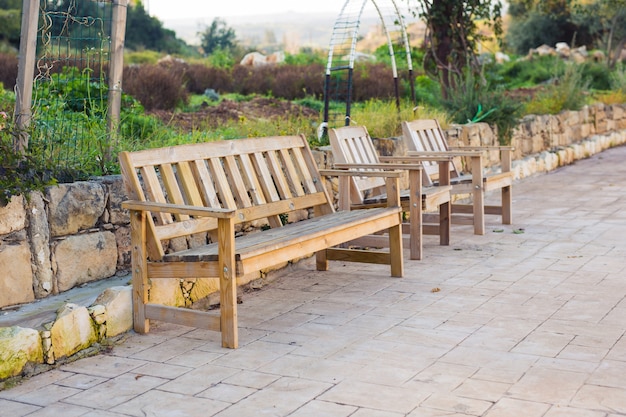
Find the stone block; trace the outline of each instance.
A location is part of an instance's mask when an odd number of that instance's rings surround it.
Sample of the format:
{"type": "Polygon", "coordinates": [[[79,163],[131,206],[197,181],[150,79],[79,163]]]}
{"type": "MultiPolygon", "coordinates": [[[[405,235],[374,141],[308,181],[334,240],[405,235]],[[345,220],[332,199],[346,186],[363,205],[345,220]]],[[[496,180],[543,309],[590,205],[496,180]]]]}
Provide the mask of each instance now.
{"type": "Polygon", "coordinates": [[[115,235],[111,232],[105,231],[95,233],[71,236],[55,243],[52,249],[52,263],[57,285],[59,291],[66,291],[77,285],[113,276],[116,272],[117,258],[117,249],[115,235]]]}
{"type": "Polygon", "coordinates": [[[6,206],[0,206],[0,235],[5,235],[25,228],[26,224],[26,211],[24,205],[24,197],[20,195],[21,196],[13,196],[6,206]]]}
{"type": "Polygon", "coordinates": [[[43,298],[47,296],[58,292],[54,285],[52,270],[50,259],[50,234],[48,224],[48,219],[43,196],[40,192],[32,192],[27,206],[27,210],[29,215],[28,234],[32,253],[33,287],[36,298],[43,298]]]}
{"type": "Polygon", "coordinates": [[[43,363],[43,352],[41,339],[38,330],[30,329],[13,326],[15,327],[0,328],[0,380],[2,380],[19,375],[27,363],[43,363]]]}
{"type": "Polygon", "coordinates": [[[99,183],[93,182],[78,182],[70,184],[61,184],[57,186],[48,187],[46,190],[46,197],[48,201],[48,214],[51,236],[54,237],[74,234],[81,230],[92,228],[97,224],[98,220],[104,213],[106,202],[104,188],[99,183]]]}
{"type": "Polygon", "coordinates": [[[31,266],[31,255],[30,248],[27,242],[22,242],[19,244],[4,244],[0,241],[0,307],[30,302],[35,300],[33,289],[33,274],[31,266]]]}
{"type": "Polygon", "coordinates": [[[75,353],[90,346],[97,341],[97,335],[95,327],[90,315],[86,307],[69,303],[59,309],[57,313],[57,318],[50,330],[52,345],[54,356],[57,360],[63,357],[70,356],[75,353]]]}
{"type": "Polygon", "coordinates": [[[117,228],[114,232],[116,243],[118,255],[117,256],[117,267],[123,269],[130,268],[131,264],[131,247],[130,228],[123,226],[117,228]]]}
{"type": "Polygon", "coordinates": [[[106,311],[106,337],[112,337],[129,331],[133,327],[132,304],[132,286],[118,286],[107,289],[96,298],[94,305],[103,305],[106,311]]]}
{"type": "Polygon", "coordinates": [[[107,210],[109,214],[109,222],[116,225],[124,225],[129,223],[129,212],[121,207],[122,203],[128,199],[127,193],[121,175],[112,175],[108,176],[96,178],[105,186],[107,192],[107,210]]]}

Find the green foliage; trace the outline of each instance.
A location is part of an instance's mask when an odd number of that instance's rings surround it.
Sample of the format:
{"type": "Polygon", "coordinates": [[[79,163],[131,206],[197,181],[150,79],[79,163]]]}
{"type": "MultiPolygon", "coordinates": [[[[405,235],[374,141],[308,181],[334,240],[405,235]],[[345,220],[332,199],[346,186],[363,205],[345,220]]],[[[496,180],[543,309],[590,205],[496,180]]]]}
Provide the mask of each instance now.
{"type": "Polygon", "coordinates": [[[211,55],[214,51],[219,49],[224,50],[234,49],[237,46],[235,30],[227,26],[226,21],[218,17],[214,19],[210,25],[205,27],[204,31],[199,33],[201,40],[201,45],[206,55],[211,55]]]}
{"type": "Polygon", "coordinates": [[[497,126],[500,144],[510,144],[513,129],[518,124],[522,109],[520,104],[505,95],[501,89],[490,90],[488,85],[484,85],[481,80],[468,71],[463,83],[459,84],[449,97],[443,101],[443,106],[449,113],[453,122],[458,123],[464,123],[483,122],[497,126]]]}
{"type": "Polygon", "coordinates": [[[549,86],[538,94],[532,101],[526,104],[525,109],[525,114],[556,114],[564,110],[580,110],[587,102],[587,94],[590,82],[584,75],[580,66],[571,64],[566,67],[564,74],[559,78],[557,82],[549,86]]]}
{"type": "Polygon", "coordinates": [[[20,7],[13,9],[6,9],[0,8],[0,43],[7,43],[17,48],[19,46],[21,23],[21,12],[20,7]]]}
{"type": "Polygon", "coordinates": [[[163,57],[162,53],[156,51],[150,50],[132,51],[126,50],[124,54],[124,61],[125,65],[134,65],[151,64],[155,64],[163,57]]]}
{"type": "Polygon", "coordinates": [[[563,72],[565,68],[565,63],[559,57],[551,56],[542,56],[531,59],[519,59],[504,63],[500,65],[489,65],[485,74],[491,85],[506,89],[513,89],[523,87],[529,87],[544,83],[554,78],[563,72]]]}
{"type": "Polygon", "coordinates": [[[320,65],[325,65],[327,58],[326,54],[319,51],[315,51],[303,49],[299,53],[295,54],[291,54],[287,53],[285,56],[285,64],[301,66],[317,64],[320,65]]]}
{"type": "Polygon", "coordinates": [[[208,61],[209,65],[215,68],[226,69],[231,68],[235,65],[235,60],[232,53],[230,49],[229,49],[219,47],[214,49],[208,57],[208,61]]]}
{"type": "Polygon", "coordinates": [[[42,167],[40,162],[37,158],[33,158],[30,152],[24,154],[16,152],[13,146],[12,126],[5,112],[0,111],[0,155],[3,155],[0,159],[0,207],[6,205],[13,196],[20,195],[28,196],[30,191],[38,190],[41,191],[46,186],[55,184],[56,180],[52,176],[51,171],[42,167]]]}
{"type": "Polygon", "coordinates": [[[441,101],[441,87],[439,83],[428,76],[420,75],[415,78],[415,90],[417,102],[422,105],[425,105],[433,107],[437,107],[441,101]]]}
{"type": "Polygon", "coordinates": [[[626,68],[623,64],[619,64],[615,69],[610,76],[610,82],[612,90],[617,90],[626,93],[626,68]]]}
{"type": "Polygon", "coordinates": [[[458,79],[462,80],[465,68],[469,67],[473,71],[479,71],[478,61],[475,54],[478,49],[478,45],[487,38],[479,27],[479,21],[493,29],[496,39],[502,34],[502,2],[498,0],[471,0],[467,1],[447,0],[432,1],[428,0],[418,0],[415,12],[426,21],[431,45],[424,60],[424,67],[433,71],[431,75],[438,76],[445,96],[450,88],[454,86],[458,79]]]}
{"type": "Polygon", "coordinates": [[[582,78],[588,80],[588,88],[596,90],[609,90],[611,87],[611,72],[606,63],[590,62],[585,62],[579,66],[582,78]]]}

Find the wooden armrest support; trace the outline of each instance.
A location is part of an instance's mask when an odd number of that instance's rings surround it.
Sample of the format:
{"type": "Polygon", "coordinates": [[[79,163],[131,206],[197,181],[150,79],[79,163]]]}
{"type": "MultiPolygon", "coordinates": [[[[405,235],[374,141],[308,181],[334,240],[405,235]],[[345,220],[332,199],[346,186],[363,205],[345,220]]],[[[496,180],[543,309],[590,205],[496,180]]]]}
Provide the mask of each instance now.
{"type": "Polygon", "coordinates": [[[174,214],[181,214],[195,216],[199,216],[219,218],[230,218],[235,217],[236,210],[217,208],[213,208],[193,206],[163,203],[151,202],[145,202],[130,200],[122,203],[122,207],[129,210],[143,211],[162,212],[174,214]]]}
{"type": "Polygon", "coordinates": [[[399,162],[397,163],[391,163],[369,164],[357,164],[339,163],[335,164],[335,169],[366,169],[389,170],[422,170],[423,166],[419,163],[415,164],[404,164],[399,162]]]}
{"type": "Polygon", "coordinates": [[[433,160],[430,158],[434,158],[449,157],[449,156],[456,157],[477,157],[481,156],[482,152],[476,150],[458,151],[454,151],[436,152],[414,151],[409,151],[408,153],[409,157],[422,159],[425,160],[433,160]]]}
{"type": "Polygon", "coordinates": [[[513,151],[516,149],[512,146],[504,146],[494,145],[492,146],[465,146],[449,147],[450,150],[458,151],[456,150],[463,151],[465,150],[470,151],[488,151],[492,150],[509,151],[513,151]]]}
{"type": "MultiPolygon", "coordinates": [[[[321,170],[319,171],[322,176],[339,176],[337,177],[346,176],[372,177],[393,178],[400,178],[402,174],[402,171],[393,170],[389,171],[379,170],[366,171],[356,170],[349,170],[334,169],[330,170],[321,170]]],[[[368,165],[364,165],[363,168],[372,168],[368,165]]]]}
{"type": "Polygon", "coordinates": [[[390,164],[401,164],[400,167],[404,166],[403,164],[409,165],[412,164],[421,164],[421,162],[426,160],[430,161],[439,162],[449,162],[453,160],[454,156],[449,154],[443,154],[440,156],[428,156],[423,158],[418,156],[401,156],[379,157],[380,161],[390,164]]]}

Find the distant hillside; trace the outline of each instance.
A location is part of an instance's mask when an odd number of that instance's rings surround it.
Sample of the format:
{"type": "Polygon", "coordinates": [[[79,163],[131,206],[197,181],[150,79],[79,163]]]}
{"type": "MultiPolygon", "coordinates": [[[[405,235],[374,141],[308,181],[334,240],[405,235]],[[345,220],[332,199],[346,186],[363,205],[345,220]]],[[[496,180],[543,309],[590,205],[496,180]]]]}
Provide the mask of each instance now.
{"type": "MultiPolygon", "coordinates": [[[[296,52],[302,47],[310,47],[314,49],[328,49],[335,21],[337,16],[333,14],[282,13],[274,15],[234,17],[223,17],[227,24],[235,30],[239,41],[245,46],[260,49],[274,50],[280,45],[284,45],[284,49],[290,52],[296,52]]],[[[214,17],[201,17],[193,19],[184,19],[164,20],[164,26],[175,31],[178,37],[191,44],[199,44],[197,33],[201,31],[213,21],[214,17]]],[[[364,44],[359,43],[359,50],[368,52],[385,43],[386,39],[382,33],[378,16],[369,14],[361,18],[360,33],[364,44]]],[[[419,39],[413,42],[421,42],[423,34],[418,38],[413,33],[410,39],[419,39]]]]}

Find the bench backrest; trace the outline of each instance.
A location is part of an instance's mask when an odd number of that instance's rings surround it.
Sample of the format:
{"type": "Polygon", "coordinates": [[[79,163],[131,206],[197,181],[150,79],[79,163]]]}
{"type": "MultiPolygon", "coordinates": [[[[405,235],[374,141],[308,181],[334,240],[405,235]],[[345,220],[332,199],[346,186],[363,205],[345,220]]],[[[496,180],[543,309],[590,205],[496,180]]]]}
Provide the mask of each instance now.
{"type": "MultiPolygon", "coordinates": [[[[331,200],[324,187],[315,161],[304,136],[279,136],[273,137],[229,140],[120,153],[119,158],[123,177],[130,199],[134,200],[238,210],[235,218],[238,223],[266,219],[271,227],[282,227],[281,215],[298,210],[313,208],[318,210],[315,214],[324,214],[334,211],[331,200]]],[[[184,236],[213,231],[218,226],[214,218],[152,213],[148,220],[147,242],[149,257],[154,260],[162,259],[164,253],[162,241],[184,236]]]]}
{"type": "MultiPolygon", "coordinates": [[[[435,119],[418,119],[420,120],[406,121],[402,122],[403,139],[407,147],[408,151],[429,152],[445,152],[449,150],[445,134],[441,128],[439,122],[435,119]]],[[[432,180],[437,179],[439,175],[439,167],[437,162],[431,161],[423,161],[424,171],[427,174],[422,176],[426,185],[432,185],[432,180]]],[[[454,162],[449,163],[452,178],[458,177],[460,174],[454,162]]]]}
{"type": "MultiPolygon", "coordinates": [[[[335,163],[344,164],[381,164],[376,150],[365,126],[347,126],[343,127],[330,129],[329,134],[329,138],[335,163]]],[[[355,204],[362,204],[365,198],[382,192],[385,183],[383,178],[375,177],[361,177],[353,176],[351,179],[352,183],[351,188],[351,202],[355,204]]]]}

